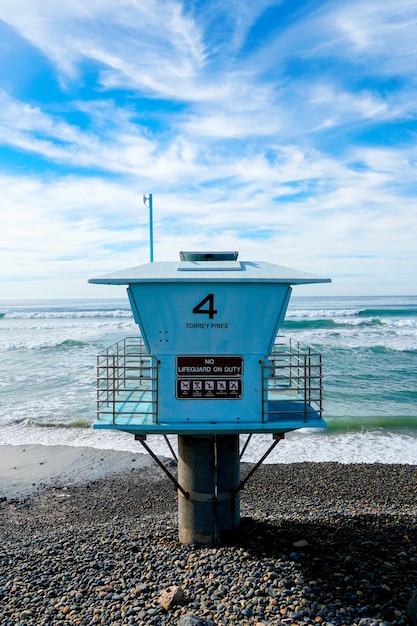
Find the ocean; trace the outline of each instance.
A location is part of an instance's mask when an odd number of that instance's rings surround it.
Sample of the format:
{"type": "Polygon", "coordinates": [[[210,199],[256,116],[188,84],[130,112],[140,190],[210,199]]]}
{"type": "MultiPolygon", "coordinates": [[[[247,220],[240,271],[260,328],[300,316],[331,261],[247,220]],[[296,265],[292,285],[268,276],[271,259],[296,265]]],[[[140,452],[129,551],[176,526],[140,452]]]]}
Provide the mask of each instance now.
{"type": "MultiPolygon", "coordinates": [[[[323,356],[324,400],[324,418],[329,426],[323,431],[304,429],[287,434],[268,459],[269,463],[315,462],[366,463],[403,463],[417,465],[417,296],[391,297],[301,297],[293,294],[280,334],[293,338],[321,352],[323,356]]],[[[95,448],[142,452],[141,446],[127,433],[94,430],[90,427],[95,418],[95,357],[98,352],[126,336],[136,335],[138,331],[126,299],[0,301],[0,445],[30,444],[88,446],[95,448]]],[[[271,443],[271,436],[252,436],[243,458],[244,462],[256,462],[271,443]]],[[[165,440],[157,435],[146,439],[158,455],[171,456],[165,440]]],[[[174,447],[176,437],[169,437],[174,447]]]]}

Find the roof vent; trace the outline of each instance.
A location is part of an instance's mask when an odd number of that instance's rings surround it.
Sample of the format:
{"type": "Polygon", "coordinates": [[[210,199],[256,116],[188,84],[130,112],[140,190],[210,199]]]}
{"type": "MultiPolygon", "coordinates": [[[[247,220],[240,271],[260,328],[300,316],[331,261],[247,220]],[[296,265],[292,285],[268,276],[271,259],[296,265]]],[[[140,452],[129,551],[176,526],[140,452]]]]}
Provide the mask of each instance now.
{"type": "Polygon", "coordinates": [[[197,262],[206,261],[233,261],[237,260],[239,252],[235,251],[212,252],[204,251],[198,252],[184,251],[180,251],[180,257],[181,261],[197,262]]]}

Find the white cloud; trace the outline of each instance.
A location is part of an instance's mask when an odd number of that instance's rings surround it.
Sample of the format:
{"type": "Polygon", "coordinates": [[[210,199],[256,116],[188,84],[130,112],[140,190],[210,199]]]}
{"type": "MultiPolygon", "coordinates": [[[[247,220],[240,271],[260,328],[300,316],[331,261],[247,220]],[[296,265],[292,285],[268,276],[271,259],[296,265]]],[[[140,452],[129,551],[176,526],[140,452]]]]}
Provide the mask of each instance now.
{"type": "Polygon", "coordinates": [[[354,94],[335,89],[332,85],[318,85],[311,88],[310,96],[310,103],[314,105],[317,104],[327,105],[332,102],[333,117],[338,113],[347,116],[351,119],[357,119],[358,117],[374,119],[387,118],[388,104],[380,97],[367,90],[363,90],[359,93],[354,94]]]}
{"type": "Polygon", "coordinates": [[[406,60],[414,56],[417,49],[417,44],[415,36],[415,30],[417,22],[417,8],[414,2],[407,0],[393,0],[381,3],[376,0],[364,3],[358,0],[335,8],[330,14],[339,32],[345,37],[345,41],[352,44],[351,52],[361,55],[365,52],[373,57],[383,59],[384,63],[392,63],[396,64],[399,58],[406,60]]]}
{"type": "Polygon", "coordinates": [[[200,32],[193,20],[184,13],[181,3],[157,0],[146,0],[139,2],[124,0],[116,5],[109,0],[92,0],[87,3],[79,0],[63,0],[57,3],[52,0],[46,0],[40,4],[34,4],[29,0],[17,0],[13,7],[5,2],[0,8],[1,17],[16,28],[22,36],[44,53],[56,66],[64,82],[77,80],[83,59],[90,59],[103,64],[102,82],[104,86],[113,87],[133,85],[151,90],[160,95],[165,93],[173,97],[178,90],[178,81],[191,81],[206,59],[200,32]]]}
{"type": "Polygon", "coordinates": [[[138,162],[144,162],[152,157],[155,145],[140,132],[140,127],[133,125],[124,112],[112,106],[111,102],[104,103],[96,101],[87,105],[80,103],[73,104],[79,110],[89,112],[95,121],[95,131],[83,130],[62,120],[56,113],[54,115],[43,112],[39,107],[32,106],[11,98],[4,91],[0,93],[0,141],[16,148],[37,154],[52,161],[87,167],[95,167],[115,171],[136,172],[138,162]],[[107,120],[104,130],[101,126],[104,116],[107,120]],[[112,119],[112,126],[107,122],[112,119]]]}
{"type": "Polygon", "coordinates": [[[329,2],[295,12],[286,24],[276,24],[276,32],[250,49],[247,38],[267,7],[278,7],[273,1],[192,4],[154,0],[123,0],[116,5],[108,0],[41,2],[0,0],[0,15],[50,60],[64,86],[59,101],[37,102],[5,84],[0,92],[0,143],[19,153],[22,165],[5,167],[1,180],[2,240],[0,266],[4,281],[29,276],[48,277],[55,286],[61,275],[79,290],[86,277],[148,260],[148,224],[141,194],[154,192],[156,259],[176,258],[180,248],[237,248],[245,258],[267,258],[278,263],[342,277],[338,293],[364,290],[371,274],[375,283],[390,275],[385,289],[395,289],[395,266],[412,291],[415,284],[417,213],[415,205],[417,153],[409,137],[397,142],[356,141],[355,132],[374,130],[374,124],[407,122],[415,117],[414,69],[417,52],[414,33],[417,9],[408,2],[329,2]],[[82,90],[86,62],[94,62],[95,82],[82,90]],[[360,286],[345,274],[363,274],[360,286]],[[397,84],[392,90],[384,84],[390,78],[397,84]],[[83,124],[75,121],[80,113],[86,118],[83,124]],[[34,165],[24,165],[27,156],[34,165]]]}

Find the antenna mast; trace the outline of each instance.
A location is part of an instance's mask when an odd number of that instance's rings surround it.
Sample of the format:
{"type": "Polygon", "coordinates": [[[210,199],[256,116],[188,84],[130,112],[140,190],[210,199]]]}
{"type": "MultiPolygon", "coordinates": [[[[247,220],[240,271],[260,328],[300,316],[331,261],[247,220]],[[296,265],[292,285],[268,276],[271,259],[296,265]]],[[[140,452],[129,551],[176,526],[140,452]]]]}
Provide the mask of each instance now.
{"type": "Polygon", "coordinates": [[[144,193],[143,199],[145,206],[149,206],[149,229],[150,249],[150,262],[152,263],[154,259],[153,248],[153,214],[152,197],[152,193],[150,193],[147,198],[144,193]]]}

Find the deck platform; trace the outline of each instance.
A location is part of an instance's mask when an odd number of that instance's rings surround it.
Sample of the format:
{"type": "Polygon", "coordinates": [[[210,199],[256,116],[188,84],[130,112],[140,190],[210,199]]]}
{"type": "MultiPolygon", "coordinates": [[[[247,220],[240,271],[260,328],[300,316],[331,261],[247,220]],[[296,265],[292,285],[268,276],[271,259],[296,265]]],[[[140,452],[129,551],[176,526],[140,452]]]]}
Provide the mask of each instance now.
{"type": "Polygon", "coordinates": [[[240,421],[233,424],[213,420],[209,422],[184,423],[183,421],[173,422],[174,421],[153,423],[148,415],[138,420],[138,415],[119,415],[114,423],[109,415],[109,422],[101,419],[94,422],[93,429],[118,430],[136,434],[178,434],[182,435],[187,434],[191,435],[236,434],[284,433],[302,428],[326,428],[326,423],[312,407],[307,406],[307,422],[305,418],[304,403],[283,403],[269,402],[268,407],[271,413],[267,422],[253,421],[240,421]]]}
{"type": "Polygon", "coordinates": [[[321,416],[320,412],[313,406],[305,402],[299,394],[292,394],[284,390],[280,393],[276,390],[270,391],[269,397],[264,403],[264,419],[239,419],[234,422],[214,419],[203,421],[165,420],[158,418],[156,405],[155,392],[150,389],[135,389],[116,393],[112,402],[105,405],[101,404],[99,417],[93,424],[94,429],[126,431],[135,434],[203,434],[228,434],[283,433],[302,428],[326,428],[326,423],[321,416]]]}
{"type": "Polygon", "coordinates": [[[190,400],[195,406],[188,412],[189,406],[177,401],[176,408],[161,410],[161,388],[158,374],[159,360],[148,354],[140,338],[127,338],[98,355],[97,368],[97,418],[92,427],[96,429],[119,430],[137,434],[186,434],[193,435],[273,433],[278,434],[302,428],[325,428],[326,424],[322,417],[321,380],[321,355],[298,345],[290,345],[281,339],[274,344],[274,351],[256,362],[259,369],[259,386],[253,399],[246,405],[241,405],[239,400],[230,400],[227,411],[223,410],[223,401],[213,406],[213,413],[207,418],[200,400],[190,400]],[[245,406],[249,406],[253,409],[245,411],[245,406]]]}

